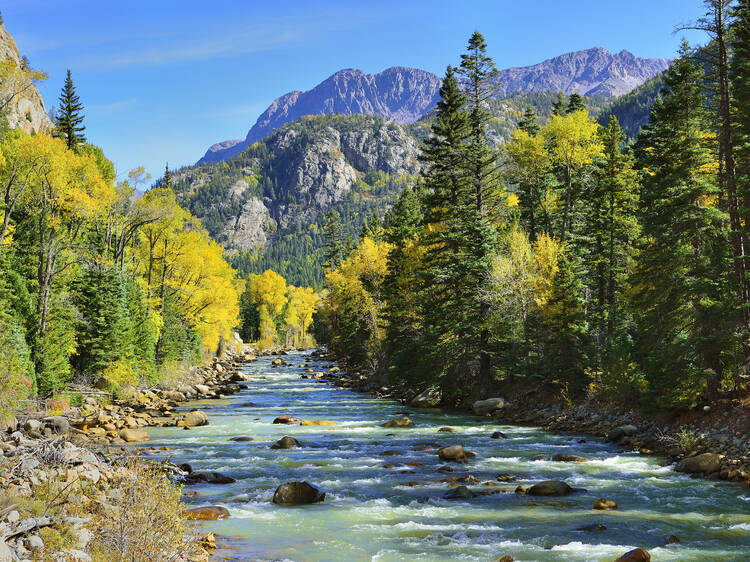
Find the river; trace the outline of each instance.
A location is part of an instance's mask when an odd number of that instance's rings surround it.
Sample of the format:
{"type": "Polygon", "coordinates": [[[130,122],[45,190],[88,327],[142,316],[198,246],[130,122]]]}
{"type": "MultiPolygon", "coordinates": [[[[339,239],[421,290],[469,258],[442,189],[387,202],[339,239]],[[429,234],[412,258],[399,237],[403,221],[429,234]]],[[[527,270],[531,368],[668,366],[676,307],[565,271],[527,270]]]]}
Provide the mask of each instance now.
{"type": "MultiPolygon", "coordinates": [[[[229,519],[201,524],[221,537],[217,560],[275,559],[301,561],[490,560],[509,553],[517,560],[611,560],[635,547],[647,547],[654,560],[750,560],[750,497],[736,485],[688,478],[660,464],[662,459],[622,451],[619,447],[578,436],[552,434],[537,428],[491,424],[488,418],[409,408],[394,401],[380,400],[301,377],[306,356],[298,351],[283,358],[288,365],[272,368],[272,357],[263,357],[243,367],[253,378],[241,392],[225,400],[194,403],[209,415],[210,425],[186,431],[175,428],[150,428],[151,447],[169,446],[168,455],[176,462],[189,462],[195,470],[219,471],[238,480],[231,485],[197,485],[186,488],[200,494],[187,500],[194,505],[223,505],[232,513],[229,519]],[[304,479],[319,486],[327,495],[323,503],[300,507],[279,507],[270,501],[279,483],[304,479]],[[434,451],[418,451],[420,442],[461,445],[479,455],[450,473],[436,472],[442,465],[434,451]],[[587,491],[559,498],[541,498],[514,494],[514,488],[549,479],[560,480],[587,491]],[[441,478],[474,474],[481,483],[468,486],[475,491],[503,491],[464,500],[443,499],[451,489],[441,478]],[[272,425],[277,415],[292,415],[305,420],[333,420],[333,426],[272,425]],[[403,413],[408,412],[416,427],[388,429],[378,425],[403,413]],[[286,435],[297,438],[304,447],[291,450],[272,450],[269,445],[286,435]],[[568,463],[532,459],[542,454],[548,459],[556,453],[584,456],[588,462],[568,463]],[[601,497],[616,501],[620,509],[604,512],[591,510],[594,501],[601,497]],[[676,535],[682,543],[661,547],[668,535],[676,535]],[[252,435],[253,442],[230,442],[231,436],[252,435]],[[496,482],[498,474],[513,474],[515,482],[496,482]],[[577,530],[592,524],[603,524],[604,530],[577,530]],[[507,435],[507,440],[489,438],[498,429],[507,435]],[[437,433],[443,425],[457,429],[456,433],[437,433]],[[398,451],[396,456],[380,456],[384,451],[398,451]],[[424,466],[405,466],[417,460],[424,466]],[[481,484],[495,480],[495,488],[481,484]]],[[[319,362],[313,365],[317,372],[330,364],[319,362]]]]}

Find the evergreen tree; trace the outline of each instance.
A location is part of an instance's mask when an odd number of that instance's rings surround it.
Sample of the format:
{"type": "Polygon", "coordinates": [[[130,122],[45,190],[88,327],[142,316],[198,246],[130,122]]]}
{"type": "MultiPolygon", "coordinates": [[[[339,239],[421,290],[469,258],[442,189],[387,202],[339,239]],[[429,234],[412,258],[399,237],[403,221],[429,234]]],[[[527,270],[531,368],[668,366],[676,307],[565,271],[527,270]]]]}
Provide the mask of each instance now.
{"type": "Polygon", "coordinates": [[[631,156],[621,151],[626,138],[616,118],[612,115],[606,128],[601,128],[600,135],[604,148],[603,155],[597,159],[592,186],[585,192],[585,223],[583,229],[584,260],[592,303],[589,307],[589,313],[594,330],[598,349],[606,354],[622,333],[625,320],[623,308],[623,297],[628,260],[632,247],[638,236],[637,209],[637,192],[638,184],[631,156]]]}
{"type": "Polygon", "coordinates": [[[538,116],[535,110],[532,106],[527,106],[523,116],[517,127],[532,136],[538,135],[540,128],[538,116]]]}
{"type": "Polygon", "coordinates": [[[558,93],[556,101],[553,104],[552,111],[552,115],[563,116],[567,114],[567,100],[564,93],[561,91],[558,93]]]}
{"type": "Polygon", "coordinates": [[[497,73],[493,60],[486,54],[486,44],[482,35],[476,30],[469,40],[466,54],[462,54],[460,72],[464,82],[470,134],[464,150],[465,160],[464,167],[473,192],[474,202],[461,209],[463,231],[466,235],[467,282],[473,285],[471,290],[474,297],[473,310],[469,313],[475,323],[474,330],[478,332],[478,341],[471,347],[479,359],[478,372],[480,384],[489,384],[492,378],[491,365],[489,318],[489,306],[484,297],[497,245],[497,233],[494,226],[498,218],[499,196],[501,192],[496,150],[489,145],[486,134],[491,115],[487,109],[487,104],[494,92],[497,73]]]}
{"type": "Polygon", "coordinates": [[[172,175],[167,162],[165,166],[165,172],[162,184],[164,184],[161,186],[167,189],[172,189],[172,175]]]}
{"type": "Polygon", "coordinates": [[[325,242],[324,256],[326,266],[331,269],[335,269],[345,258],[351,244],[344,236],[341,216],[338,211],[334,209],[327,214],[323,227],[325,242]]]}
{"type": "Polygon", "coordinates": [[[633,295],[642,361],[654,397],[663,402],[694,399],[693,392],[705,383],[710,394],[714,393],[722,373],[721,355],[726,346],[721,337],[724,330],[726,312],[723,308],[726,287],[722,273],[724,247],[721,230],[727,217],[717,206],[718,189],[712,171],[716,165],[712,135],[708,134],[709,124],[702,94],[703,72],[695,64],[688,46],[684,42],[679,57],[666,73],[663,97],[652,108],[650,123],[639,138],[639,164],[644,173],[640,207],[643,235],[633,280],[633,295]]]}
{"type": "Polygon", "coordinates": [[[66,79],[59,98],[59,107],[55,116],[55,136],[62,138],[66,143],[68,148],[72,150],[77,150],[79,146],[86,143],[86,138],[84,135],[85,127],[83,124],[84,117],[82,114],[83,107],[77,94],[72,80],[70,71],[68,68],[66,79]]]}
{"type": "Polygon", "coordinates": [[[586,108],[583,96],[576,92],[569,96],[565,113],[572,113],[576,111],[585,110],[586,108]]]}

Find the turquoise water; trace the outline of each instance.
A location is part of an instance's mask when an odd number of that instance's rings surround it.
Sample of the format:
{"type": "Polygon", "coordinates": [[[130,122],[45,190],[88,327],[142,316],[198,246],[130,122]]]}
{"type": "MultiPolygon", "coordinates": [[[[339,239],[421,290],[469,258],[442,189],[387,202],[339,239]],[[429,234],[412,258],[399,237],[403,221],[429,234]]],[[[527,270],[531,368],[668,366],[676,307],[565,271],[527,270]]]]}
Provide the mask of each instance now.
{"type": "MultiPolygon", "coordinates": [[[[300,377],[305,354],[295,353],[283,358],[290,366],[271,368],[271,358],[262,358],[244,367],[254,378],[241,392],[225,400],[195,403],[210,416],[210,425],[186,431],[176,428],[153,428],[149,445],[172,447],[168,453],[175,462],[189,462],[195,470],[217,470],[238,480],[234,485],[198,485],[187,488],[200,494],[187,500],[194,505],[224,505],[231,513],[230,519],[202,524],[217,534],[221,545],[217,559],[245,560],[261,558],[302,561],[490,560],[508,553],[518,560],[610,560],[635,547],[647,547],[654,560],[750,560],[750,498],[736,485],[692,479],[659,464],[661,459],[623,452],[619,447],[573,436],[554,435],[536,428],[491,424],[488,418],[413,409],[393,401],[378,400],[300,377]],[[279,483],[304,479],[321,487],[328,494],[324,503],[299,507],[280,507],[270,502],[279,483]],[[416,451],[419,443],[460,444],[479,455],[450,473],[436,472],[442,465],[434,451],[416,451]],[[560,498],[538,498],[513,494],[517,485],[527,486],[546,479],[558,479],[588,491],[560,498]],[[451,488],[439,479],[474,474],[481,483],[468,486],[475,491],[503,491],[466,500],[443,499],[451,488]],[[270,423],[277,415],[292,415],[305,420],[336,420],[335,426],[283,426],[270,423]],[[538,455],[550,456],[559,452],[587,457],[585,464],[531,460],[538,455]],[[269,445],[287,434],[301,441],[303,449],[271,450],[269,445]],[[389,429],[378,425],[397,416],[406,411],[416,427],[389,429]],[[618,502],[618,511],[598,512],[590,508],[600,496],[618,502]],[[485,487],[500,474],[513,474],[518,480],[485,487]],[[581,531],[576,528],[598,523],[607,527],[603,531],[581,531]],[[252,435],[254,442],[229,442],[231,436],[252,435]],[[680,545],[661,546],[668,535],[680,537],[680,545]],[[489,436],[500,429],[509,439],[493,440],[489,436]],[[456,433],[437,433],[442,426],[455,427],[456,433]],[[380,456],[383,451],[398,451],[396,456],[380,456]],[[416,460],[424,466],[405,466],[416,460]]],[[[316,372],[330,364],[313,363],[316,372]]]]}

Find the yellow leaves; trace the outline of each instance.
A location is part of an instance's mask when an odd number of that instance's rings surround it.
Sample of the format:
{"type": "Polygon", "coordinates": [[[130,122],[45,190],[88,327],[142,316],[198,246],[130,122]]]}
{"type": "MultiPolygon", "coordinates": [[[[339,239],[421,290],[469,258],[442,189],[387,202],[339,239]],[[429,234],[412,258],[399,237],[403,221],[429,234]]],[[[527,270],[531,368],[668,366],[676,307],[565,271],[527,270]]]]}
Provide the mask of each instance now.
{"type": "Polygon", "coordinates": [[[587,110],[580,110],[563,116],[553,115],[545,126],[541,129],[540,135],[550,148],[553,160],[574,170],[591,163],[595,156],[602,154],[603,146],[598,133],[599,125],[590,118],[587,110]]]}
{"type": "Polygon", "coordinates": [[[519,199],[517,195],[513,193],[509,193],[507,197],[507,206],[511,208],[517,208],[519,204],[519,199]]]}
{"type": "Polygon", "coordinates": [[[252,298],[258,305],[266,306],[270,314],[277,316],[282,310],[287,301],[286,296],[286,292],[287,288],[286,281],[283,277],[272,270],[268,268],[264,273],[259,275],[251,274],[249,278],[252,298]]]}
{"type": "Polygon", "coordinates": [[[534,252],[537,275],[535,282],[535,301],[538,306],[543,306],[548,302],[552,289],[552,282],[558,271],[559,267],[558,265],[560,256],[565,249],[565,244],[553,237],[545,233],[539,236],[534,244],[534,252]]]}

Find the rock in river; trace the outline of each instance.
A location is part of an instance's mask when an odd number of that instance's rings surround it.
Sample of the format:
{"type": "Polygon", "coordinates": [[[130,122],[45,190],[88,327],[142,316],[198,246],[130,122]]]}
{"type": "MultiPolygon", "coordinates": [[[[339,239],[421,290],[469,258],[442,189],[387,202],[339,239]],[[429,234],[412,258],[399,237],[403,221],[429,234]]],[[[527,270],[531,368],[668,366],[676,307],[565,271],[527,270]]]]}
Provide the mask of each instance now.
{"type": "Polygon", "coordinates": [[[450,492],[442,497],[449,499],[467,499],[475,497],[477,495],[468,488],[469,487],[463,486],[458,486],[450,492]]]}
{"type": "Polygon", "coordinates": [[[687,458],[678,463],[675,469],[680,472],[711,474],[720,470],[720,463],[723,456],[715,453],[704,453],[702,454],[687,458]]]}
{"type": "Polygon", "coordinates": [[[649,562],[651,559],[651,555],[646,549],[642,548],[638,548],[628,552],[621,556],[622,557],[617,558],[615,562],[649,562]]]}
{"type": "Polygon", "coordinates": [[[534,485],[528,489],[526,493],[533,496],[562,496],[570,494],[575,490],[566,483],[562,481],[544,481],[534,485]]]}
{"type": "Polygon", "coordinates": [[[491,398],[474,402],[472,407],[475,414],[477,415],[484,416],[490,414],[495,410],[503,408],[505,402],[503,398],[495,397],[496,398],[491,398]]]}
{"type": "Polygon", "coordinates": [[[226,508],[219,506],[208,506],[204,507],[200,507],[188,509],[183,512],[188,520],[213,520],[224,519],[230,516],[229,512],[226,508]]]}
{"type": "Polygon", "coordinates": [[[199,410],[194,410],[187,413],[177,422],[177,427],[191,427],[204,426],[209,424],[209,420],[207,415],[203,411],[199,410]]]}
{"type": "Polygon", "coordinates": [[[130,429],[124,428],[119,433],[120,438],[127,442],[133,442],[144,441],[148,440],[148,436],[146,432],[141,430],[130,429]]]}
{"type": "Polygon", "coordinates": [[[616,502],[602,498],[596,500],[593,506],[593,509],[598,510],[613,510],[619,508],[616,502]]]}
{"type": "Polygon", "coordinates": [[[449,461],[462,462],[466,460],[466,454],[462,445],[453,445],[438,449],[437,453],[440,459],[444,461],[449,461]]]}
{"type": "Polygon", "coordinates": [[[271,449],[293,449],[301,446],[299,442],[295,439],[289,436],[285,436],[276,442],[272,446],[271,444],[271,449]]]}
{"type": "Polygon", "coordinates": [[[491,436],[492,439],[507,439],[507,435],[500,431],[495,431],[491,436]]]}
{"type": "Polygon", "coordinates": [[[559,462],[586,462],[587,459],[579,456],[571,455],[556,454],[552,457],[552,461],[559,462]]]}
{"type": "Polygon", "coordinates": [[[336,425],[336,422],[331,420],[305,420],[300,422],[300,426],[327,426],[336,425]]]}
{"type": "Polygon", "coordinates": [[[229,439],[231,440],[229,441],[238,442],[244,442],[253,441],[254,439],[253,437],[247,436],[237,436],[229,439]]]}
{"type": "Polygon", "coordinates": [[[272,423],[275,424],[282,424],[291,425],[299,423],[301,421],[297,418],[292,416],[288,416],[279,416],[274,419],[272,423]]]}
{"type": "Polygon", "coordinates": [[[281,505],[299,505],[310,504],[324,501],[326,495],[319,488],[307,482],[291,482],[280,485],[276,490],[272,502],[281,505]]]}
{"type": "Polygon", "coordinates": [[[389,428],[396,427],[413,427],[413,423],[411,419],[405,416],[400,418],[388,421],[382,424],[381,423],[381,427],[389,428]]]}

